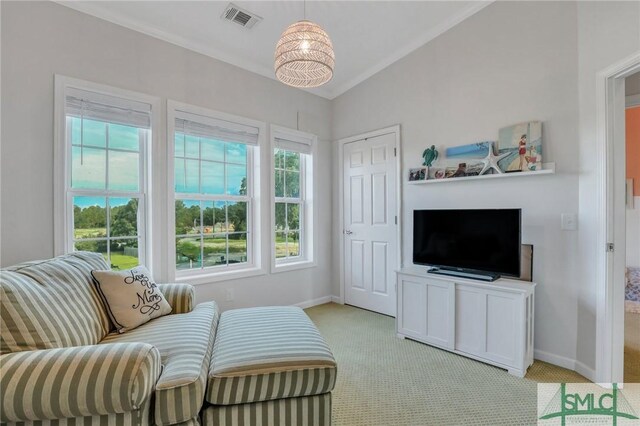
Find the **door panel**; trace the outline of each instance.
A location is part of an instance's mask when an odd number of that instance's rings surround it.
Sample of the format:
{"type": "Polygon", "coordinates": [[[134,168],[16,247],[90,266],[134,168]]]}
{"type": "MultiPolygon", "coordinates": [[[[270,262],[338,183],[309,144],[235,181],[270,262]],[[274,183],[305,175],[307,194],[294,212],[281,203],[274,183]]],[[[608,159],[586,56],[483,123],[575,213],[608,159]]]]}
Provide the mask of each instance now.
{"type": "Polygon", "coordinates": [[[373,282],[373,292],[382,295],[388,295],[388,287],[387,273],[388,259],[387,250],[388,242],[372,241],[373,253],[373,272],[372,276],[373,282]]]}
{"type": "Polygon", "coordinates": [[[350,279],[350,286],[352,289],[365,290],[365,285],[364,267],[365,261],[365,242],[360,240],[350,240],[351,248],[351,257],[352,263],[350,279]]]}
{"type": "Polygon", "coordinates": [[[387,207],[388,203],[387,194],[387,176],[386,172],[379,172],[372,175],[372,223],[375,225],[387,225],[387,207]]]}
{"type": "Polygon", "coordinates": [[[396,200],[397,168],[394,153],[396,138],[394,132],[345,144],[343,153],[344,235],[344,253],[345,303],[393,316],[396,312],[395,271],[398,267],[397,263],[396,200]]]}
{"type": "Polygon", "coordinates": [[[364,224],[364,207],[363,203],[364,197],[364,180],[363,176],[352,176],[350,179],[351,184],[350,191],[351,195],[350,200],[350,208],[351,214],[350,220],[351,224],[364,224]]]}

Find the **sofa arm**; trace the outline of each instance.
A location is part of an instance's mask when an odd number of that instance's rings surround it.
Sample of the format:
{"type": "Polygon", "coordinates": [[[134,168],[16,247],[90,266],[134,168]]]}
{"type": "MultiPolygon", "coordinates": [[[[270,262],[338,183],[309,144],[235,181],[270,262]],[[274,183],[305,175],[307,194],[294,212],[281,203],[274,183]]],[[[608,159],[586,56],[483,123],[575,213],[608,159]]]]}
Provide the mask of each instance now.
{"type": "Polygon", "coordinates": [[[170,283],[172,284],[158,284],[158,287],[172,308],[171,314],[189,313],[193,310],[195,295],[194,286],[187,284],[170,283]]]}
{"type": "Polygon", "coordinates": [[[123,413],[139,409],[150,398],[161,371],[161,360],[159,352],[154,346],[144,343],[115,343],[108,344],[19,352],[1,355],[0,385],[2,389],[0,422],[22,422],[123,413]]]}

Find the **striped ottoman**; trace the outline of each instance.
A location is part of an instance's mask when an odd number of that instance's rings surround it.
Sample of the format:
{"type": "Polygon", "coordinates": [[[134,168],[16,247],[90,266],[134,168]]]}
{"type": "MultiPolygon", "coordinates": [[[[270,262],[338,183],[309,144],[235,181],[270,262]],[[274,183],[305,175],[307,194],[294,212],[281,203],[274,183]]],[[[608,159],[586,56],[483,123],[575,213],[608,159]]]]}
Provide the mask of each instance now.
{"type": "Polygon", "coordinates": [[[313,323],[299,307],[262,307],[226,311],[221,315],[209,371],[206,398],[208,405],[202,416],[204,425],[331,425],[331,394],[336,378],[336,362],[328,346],[313,323]]]}

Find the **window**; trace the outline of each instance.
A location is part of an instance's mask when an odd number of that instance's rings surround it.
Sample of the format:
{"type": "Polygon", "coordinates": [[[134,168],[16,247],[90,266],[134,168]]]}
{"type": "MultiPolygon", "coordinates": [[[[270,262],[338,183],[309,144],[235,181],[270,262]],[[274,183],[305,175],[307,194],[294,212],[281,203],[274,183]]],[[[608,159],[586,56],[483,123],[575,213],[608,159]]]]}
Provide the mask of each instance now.
{"type": "Polygon", "coordinates": [[[304,183],[304,175],[301,170],[303,166],[300,153],[275,147],[274,151],[275,195],[275,259],[285,259],[294,260],[300,258],[301,254],[300,245],[300,231],[302,227],[301,214],[304,209],[301,187],[304,183]]]}
{"type": "Polygon", "coordinates": [[[313,162],[312,151],[316,140],[313,135],[276,126],[272,126],[273,162],[273,230],[272,238],[273,244],[273,268],[282,270],[309,264],[313,262],[313,184],[313,162]]]}
{"type": "Polygon", "coordinates": [[[257,238],[255,215],[258,207],[253,195],[257,177],[254,168],[257,163],[255,158],[260,130],[257,124],[228,121],[229,117],[224,114],[225,119],[216,118],[224,115],[209,111],[189,112],[195,107],[184,106],[174,110],[173,124],[173,160],[175,247],[174,254],[176,275],[203,274],[213,274],[224,272],[240,271],[256,267],[259,263],[256,258],[257,238]]]}
{"type": "Polygon", "coordinates": [[[66,251],[83,250],[101,253],[113,269],[126,269],[145,262],[145,233],[146,154],[151,125],[151,104],[72,87],[64,87],[64,99],[65,183],[66,251]]]}

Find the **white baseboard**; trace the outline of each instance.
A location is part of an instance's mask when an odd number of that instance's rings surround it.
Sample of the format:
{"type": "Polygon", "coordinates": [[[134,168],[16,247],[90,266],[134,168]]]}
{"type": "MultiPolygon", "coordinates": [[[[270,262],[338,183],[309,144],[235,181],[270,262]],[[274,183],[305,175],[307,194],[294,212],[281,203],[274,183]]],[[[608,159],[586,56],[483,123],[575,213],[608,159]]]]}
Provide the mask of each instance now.
{"type": "Polygon", "coordinates": [[[338,296],[330,296],[331,298],[331,302],[339,304],[344,304],[344,301],[338,296]]]}
{"type": "Polygon", "coordinates": [[[595,383],[596,381],[595,376],[596,378],[595,371],[595,370],[589,367],[583,363],[576,360],[575,365],[575,371],[591,381],[595,383]]]}
{"type": "Polygon", "coordinates": [[[332,298],[334,296],[324,296],[319,298],[313,299],[298,303],[293,305],[301,308],[304,309],[323,304],[329,303],[333,301],[332,298]]]}
{"type": "Polygon", "coordinates": [[[575,371],[576,361],[572,359],[554,354],[536,349],[534,351],[534,358],[557,366],[575,371]]]}
{"type": "Polygon", "coordinates": [[[593,382],[595,378],[595,371],[583,363],[572,359],[547,352],[536,349],[534,352],[534,358],[538,360],[542,361],[564,368],[574,371],[580,374],[593,382]]]}

